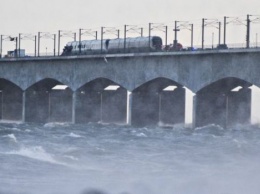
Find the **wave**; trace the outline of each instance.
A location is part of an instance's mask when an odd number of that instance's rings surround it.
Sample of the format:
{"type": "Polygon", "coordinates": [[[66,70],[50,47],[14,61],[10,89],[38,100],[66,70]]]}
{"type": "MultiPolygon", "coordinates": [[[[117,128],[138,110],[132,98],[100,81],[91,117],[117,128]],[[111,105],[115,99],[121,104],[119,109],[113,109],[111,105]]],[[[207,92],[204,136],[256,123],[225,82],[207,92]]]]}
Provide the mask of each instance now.
{"type": "Polygon", "coordinates": [[[20,150],[16,151],[11,151],[4,154],[17,155],[19,155],[25,157],[26,157],[37,160],[45,162],[50,162],[48,163],[63,165],[68,166],[65,163],[55,160],[53,156],[45,151],[41,146],[33,146],[35,147],[25,148],[21,148],[20,150]]]}
{"type": "Polygon", "coordinates": [[[2,136],[5,137],[10,138],[13,142],[17,143],[17,139],[15,135],[13,134],[10,134],[2,136]]]}
{"type": "Polygon", "coordinates": [[[5,123],[18,124],[22,124],[23,122],[22,121],[12,120],[8,120],[2,119],[4,120],[0,120],[0,123],[5,123]]]}
{"type": "Polygon", "coordinates": [[[224,128],[218,125],[214,124],[210,124],[205,126],[199,127],[197,127],[193,130],[197,133],[206,133],[216,135],[218,136],[223,135],[224,131],[225,132],[224,128]]]}
{"type": "Polygon", "coordinates": [[[80,135],[76,134],[72,132],[67,136],[77,138],[83,137],[80,135]]]}
{"type": "Polygon", "coordinates": [[[60,127],[58,126],[66,127],[70,126],[71,123],[65,122],[52,122],[44,124],[44,127],[49,128],[60,127]]]}

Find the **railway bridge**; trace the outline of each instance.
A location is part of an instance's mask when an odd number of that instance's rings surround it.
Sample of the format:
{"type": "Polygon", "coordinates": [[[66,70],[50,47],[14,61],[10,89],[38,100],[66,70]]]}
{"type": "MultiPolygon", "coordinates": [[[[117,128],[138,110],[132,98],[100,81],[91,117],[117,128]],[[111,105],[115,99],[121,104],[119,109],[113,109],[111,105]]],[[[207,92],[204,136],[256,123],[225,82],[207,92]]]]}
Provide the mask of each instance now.
{"type": "Polygon", "coordinates": [[[213,123],[218,124],[225,127],[237,123],[249,123],[251,115],[251,85],[260,86],[260,49],[230,49],[223,50],[166,52],[123,54],[117,54],[78,56],[43,57],[0,59],[0,119],[5,120],[12,120],[26,122],[65,122],[80,123],[97,122],[130,124],[138,126],[165,124],[171,125],[185,122],[186,90],[193,91],[193,126],[202,126],[213,123]]]}

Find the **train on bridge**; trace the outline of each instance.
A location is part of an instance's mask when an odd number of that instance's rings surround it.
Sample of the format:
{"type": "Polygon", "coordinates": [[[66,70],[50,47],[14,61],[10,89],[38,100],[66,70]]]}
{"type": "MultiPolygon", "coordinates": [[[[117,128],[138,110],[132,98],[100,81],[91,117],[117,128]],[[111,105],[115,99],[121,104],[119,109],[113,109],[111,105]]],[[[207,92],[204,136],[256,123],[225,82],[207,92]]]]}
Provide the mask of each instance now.
{"type": "MultiPolygon", "coordinates": [[[[94,40],[90,40],[76,41],[68,42],[64,48],[62,54],[61,53],[62,56],[91,54],[100,54],[101,52],[106,53],[128,53],[145,52],[149,52],[164,51],[173,50],[173,46],[169,45],[165,47],[163,47],[163,45],[161,37],[157,36],[153,36],[149,37],[142,37],[120,38],[114,39],[94,40]]],[[[180,50],[182,49],[182,45],[178,43],[176,48],[174,48],[180,50]]]]}

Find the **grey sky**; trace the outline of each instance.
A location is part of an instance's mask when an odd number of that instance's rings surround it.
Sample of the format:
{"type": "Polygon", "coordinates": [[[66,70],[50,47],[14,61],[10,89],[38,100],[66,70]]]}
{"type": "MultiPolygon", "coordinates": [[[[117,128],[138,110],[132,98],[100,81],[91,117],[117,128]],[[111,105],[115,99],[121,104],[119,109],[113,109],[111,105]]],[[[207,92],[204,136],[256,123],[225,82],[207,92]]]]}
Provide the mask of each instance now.
{"type": "Polygon", "coordinates": [[[126,24],[135,24],[153,22],[168,22],[176,20],[188,20],[201,19],[202,17],[211,18],[221,18],[224,16],[242,16],[248,14],[258,14],[260,5],[260,0],[219,0],[215,1],[209,0],[184,0],[180,1],[174,0],[69,0],[0,0],[1,4],[1,8],[0,17],[1,27],[0,31],[4,33],[30,32],[48,30],[46,31],[51,31],[59,29],[71,29],[83,27],[97,27],[102,25],[115,26],[126,24]]]}
{"type": "MultiPolygon", "coordinates": [[[[30,33],[35,34],[39,31],[57,33],[58,30],[71,30],[77,32],[79,28],[96,28],[100,29],[101,26],[117,27],[123,27],[124,24],[139,24],[147,30],[149,22],[156,22],[164,23],[168,25],[173,25],[173,21],[178,20],[187,20],[195,24],[194,41],[195,45],[200,44],[201,38],[201,18],[211,18],[223,20],[223,16],[239,16],[246,19],[246,14],[251,14],[255,15],[259,14],[260,0],[219,0],[215,1],[211,0],[158,0],[70,0],[0,0],[1,7],[0,16],[0,34],[17,36],[18,33],[30,33]]],[[[243,42],[245,39],[245,27],[229,27],[228,35],[231,42],[243,42]]],[[[211,44],[214,31],[214,42],[217,42],[218,37],[216,28],[214,29],[206,29],[206,35],[205,44],[211,44]]],[[[182,31],[179,36],[182,42],[187,45],[189,42],[189,31],[182,31]]],[[[256,35],[260,26],[255,24],[252,28],[252,40],[256,35]]],[[[172,41],[173,37],[172,26],[169,30],[169,41],[172,41]]]]}

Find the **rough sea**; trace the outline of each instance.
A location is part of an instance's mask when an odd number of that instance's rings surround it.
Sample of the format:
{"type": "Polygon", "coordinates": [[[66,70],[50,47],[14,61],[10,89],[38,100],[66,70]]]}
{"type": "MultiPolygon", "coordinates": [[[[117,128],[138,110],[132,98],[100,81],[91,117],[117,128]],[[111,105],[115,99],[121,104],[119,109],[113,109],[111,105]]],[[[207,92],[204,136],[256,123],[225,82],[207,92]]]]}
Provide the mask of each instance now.
{"type": "Polygon", "coordinates": [[[224,129],[215,125],[210,125],[194,129],[179,125],[172,127],[151,127],[135,128],[128,126],[95,124],[77,125],[53,123],[43,124],[0,123],[0,194],[259,194],[260,190],[260,126],[236,126],[232,128],[224,129]]]}

